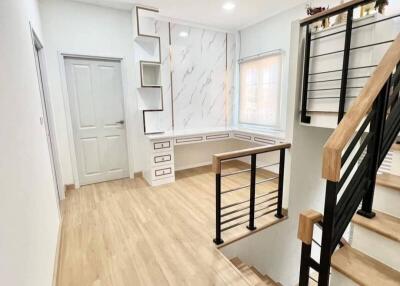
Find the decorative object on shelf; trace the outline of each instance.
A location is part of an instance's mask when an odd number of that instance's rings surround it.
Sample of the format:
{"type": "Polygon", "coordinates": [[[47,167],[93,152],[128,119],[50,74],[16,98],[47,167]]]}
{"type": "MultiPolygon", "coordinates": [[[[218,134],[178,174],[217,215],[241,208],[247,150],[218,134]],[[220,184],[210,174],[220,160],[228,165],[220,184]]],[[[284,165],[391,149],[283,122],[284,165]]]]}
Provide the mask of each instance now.
{"type": "Polygon", "coordinates": [[[388,0],[377,0],[375,4],[375,8],[380,14],[384,14],[385,7],[390,4],[388,0]]]}
{"type": "Polygon", "coordinates": [[[360,16],[361,18],[367,16],[371,15],[375,13],[375,3],[371,3],[369,4],[363,5],[360,10],[360,16]]]}
{"type": "MultiPolygon", "coordinates": [[[[336,16],[335,20],[333,24],[333,26],[342,24],[347,22],[347,12],[343,13],[342,13],[336,16]]],[[[341,0],[340,4],[344,4],[344,0],[341,0]]]]}
{"type": "MultiPolygon", "coordinates": [[[[306,5],[307,15],[311,16],[324,11],[328,9],[330,7],[313,7],[312,8],[311,3],[310,3],[306,5]]],[[[330,22],[329,18],[326,18],[321,21],[319,21],[314,24],[313,23],[312,30],[313,28],[316,32],[317,31],[321,29],[324,29],[330,26],[330,22]]]]}

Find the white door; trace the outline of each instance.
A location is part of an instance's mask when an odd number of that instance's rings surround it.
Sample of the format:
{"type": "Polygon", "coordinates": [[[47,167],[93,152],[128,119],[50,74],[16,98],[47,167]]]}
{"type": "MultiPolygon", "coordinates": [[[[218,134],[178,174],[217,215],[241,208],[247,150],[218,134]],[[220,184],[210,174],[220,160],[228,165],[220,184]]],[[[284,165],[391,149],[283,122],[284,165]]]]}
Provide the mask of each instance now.
{"type": "Polygon", "coordinates": [[[78,168],[79,182],[82,185],[128,177],[129,173],[126,140],[126,133],[124,120],[122,87],[120,62],[75,58],[66,58],[65,61],[67,82],[75,144],[78,168]]]}

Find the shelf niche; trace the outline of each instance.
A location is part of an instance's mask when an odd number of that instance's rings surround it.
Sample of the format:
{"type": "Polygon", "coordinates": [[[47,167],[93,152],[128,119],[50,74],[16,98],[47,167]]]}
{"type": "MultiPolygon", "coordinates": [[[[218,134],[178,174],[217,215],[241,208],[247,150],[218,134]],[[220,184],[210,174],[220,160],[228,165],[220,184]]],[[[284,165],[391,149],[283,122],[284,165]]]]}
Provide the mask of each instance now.
{"type": "Polygon", "coordinates": [[[140,64],[140,76],[141,74],[140,83],[140,87],[161,87],[161,64],[159,63],[153,62],[149,62],[141,61],[140,64]]]}

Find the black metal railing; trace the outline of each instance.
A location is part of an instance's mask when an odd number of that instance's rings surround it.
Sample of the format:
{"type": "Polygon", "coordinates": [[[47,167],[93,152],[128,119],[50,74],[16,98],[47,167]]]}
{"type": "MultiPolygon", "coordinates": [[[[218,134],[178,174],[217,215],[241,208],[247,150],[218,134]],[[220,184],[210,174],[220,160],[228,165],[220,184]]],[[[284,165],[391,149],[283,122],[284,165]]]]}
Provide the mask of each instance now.
{"type": "Polygon", "coordinates": [[[364,1],[353,1],[355,4],[343,5],[341,9],[335,9],[330,13],[324,13],[320,16],[312,17],[301,22],[301,26],[305,28],[305,41],[303,75],[301,109],[301,122],[309,124],[311,122],[311,118],[308,112],[308,105],[310,101],[315,102],[323,100],[338,100],[338,124],[345,114],[346,100],[355,98],[358,96],[349,95],[349,90],[361,90],[363,86],[349,86],[349,81],[369,79],[371,72],[377,65],[368,65],[364,66],[350,67],[351,52],[358,50],[383,45],[387,45],[393,42],[393,40],[382,41],[374,43],[352,47],[352,39],[353,31],[360,29],[399,17],[400,15],[395,15],[381,19],[377,19],[368,23],[355,25],[353,15],[355,8],[377,1],[375,0],[366,0],[364,1]],[[339,31],[320,36],[314,36],[310,28],[317,22],[343,13],[347,13],[347,18],[345,27],[339,31]],[[312,59],[329,56],[337,54],[343,54],[341,69],[329,70],[315,72],[310,69],[316,66],[312,64],[312,59]],[[312,54],[318,45],[319,40],[334,36],[340,34],[345,34],[344,39],[343,49],[317,54],[312,54]],[[326,83],[327,82],[337,82],[340,86],[325,88],[315,88],[316,84],[326,83]],[[328,91],[337,91],[339,94],[332,96],[316,96],[315,92],[325,92],[328,91]],[[358,76],[354,76],[349,73],[357,70],[364,70],[368,75],[358,76]],[[323,74],[327,76],[333,76],[330,79],[314,80],[315,77],[323,74]],[[335,74],[341,73],[340,78],[335,74]]]}
{"type": "MultiPolygon", "coordinates": [[[[360,215],[370,219],[374,217],[373,206],[374,193],[377,173],[379,168],[397,137],[400,131],[400,103],[399,99],[400,83],[400,65],[397,66],[387,79],[366,116],[349,142],[340,159],[341,166],[339,180],[327,180],[326,192],[322,228],[322,237],[320,261],[316,262],[310,258],[311,246],[303,243],[301,263],[301,271],[299,281],[300,286],[308,285],[310,267],[319,273],[318,285],[323,286],[329,285],[329,278],[331,263],[331,257],[335,250],[340,244],[341,239],[352,218],[356,212],[360,215]]],[[[392,49],[398,49],[400,35],[397,40],[397,45],[392,49]]],[[[373,78],[378,82],[379,73],[373,78]]],[[[384,73],[384,65],[379,71],[384,73]]],[[[391,65],[388,73],[393,69],[391,65]]],[[[398,62],[399,55],[396,59],[398,62]]],[[[392,59],[389,55],[388,59],[392,59]]]]}
{"type": "Polygon", "coordinates": [[[285,153],[286,149],[290,148],[290,144],[284,144],[259,147],[237,151],[213,155],[213,169],[215,173],[216,187],[216,231],[214,243],[218,245],[223,244],[222,233],[236,227],[247,224],[247,228],[251,231],[256,230],[255,220],[269,214],[274,213],[277,218],[284,218],[282,206],[283,196],[283,186],[285,162],[285,153]],[[250,157],[251,161],[250,168],[228,173],[222,173],[222,164],[228,160],[250,157]],[[250,180],[248,184],[224,190],[222,188],[222,178],[229,177],[250,172],[250,180]],[[243,200],[231,202],[222,206],[222,197],[227,194],[236,192],[241,190],[248,190],[247,199],[243,200]],[[257,156],[263,154],[271,152],[279,152],[279,162],[257,166],[257,156]],[[257,180],[257,171],[275,166],[279,166],[279,174],[270,173],[269,177],[257,180]],[[277,189],[265,191],[258,194],[255,186],[269,182],[277,182],[277,189]]]}

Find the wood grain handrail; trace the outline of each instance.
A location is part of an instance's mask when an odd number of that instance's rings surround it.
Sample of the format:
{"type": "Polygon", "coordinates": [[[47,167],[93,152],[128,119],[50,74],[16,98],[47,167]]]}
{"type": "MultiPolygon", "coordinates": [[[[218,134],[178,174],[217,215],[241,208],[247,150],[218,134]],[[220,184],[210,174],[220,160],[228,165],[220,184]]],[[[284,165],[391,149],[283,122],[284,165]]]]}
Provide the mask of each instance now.
{"type": "Polygon", "coordinates": [[[323,217],[324,216],[320,213],[314,210],[311,209],[300,213],[299,217],[298,234],[298,238],[304,243],[310,246],[313,240],[313,234],[314,224],[318,223],[318,222],[322,221],[323,217]]]}
{"type": "Polygon", "coordinates": [[[332,134],[329,138],[324,146],[323,155],[323,164],[322,177],[333,182],[339,182],[340,178],[342,152],[356,131],[358,127],[364,118],[371,109],[376,99],[393,71],[400,60],[400,34],[399,34],[386,53],[378,66],[357,98],[332,134]]]}
{"type": "Polygon", "coordinates": [[[222,153],[217,154],[213,155],[213,162],[212,167],[213,171],[217,174],[221,174],[221,161],[231,159],[238,158],[255,154],[265,153],[279,150],[283,149],[287,149],[291,147],[291,143],[280,143],[282,144],[278,144],[269,146],[264,146],[245,149],[234,151],[222,153]]]}
{"type": "Polygon", "coordinates": [[[367,4],[368,4],[377,0],[354,0],[336,6],[323,11],[311,16],[307,17],[300,21],[300,25],[303,26],[307,24],[311,23],[324,18],[328,16],[333,16],[341,13],[344,12],[350,8],[350,7],[355,6],[367,4]]]}

